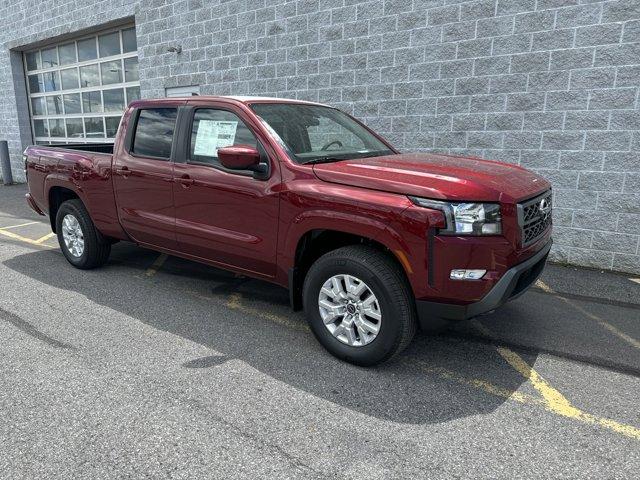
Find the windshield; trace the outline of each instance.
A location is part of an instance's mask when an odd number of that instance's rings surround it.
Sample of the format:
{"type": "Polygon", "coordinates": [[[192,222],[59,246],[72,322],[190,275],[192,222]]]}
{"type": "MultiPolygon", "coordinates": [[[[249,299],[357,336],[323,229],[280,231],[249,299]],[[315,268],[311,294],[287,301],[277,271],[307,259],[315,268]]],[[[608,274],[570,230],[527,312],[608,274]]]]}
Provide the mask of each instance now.
{"type": "Polygon", "coordinates": [[[311,163],[325,161],[335,161],[393,154],[394,152],[362,126],[347,115],[334,108],[312,105],[275,103],[273,104],[253,104],[252,109],[267,125],[271,131],[287,150],[293,160],[299,163],[311,163]]]}

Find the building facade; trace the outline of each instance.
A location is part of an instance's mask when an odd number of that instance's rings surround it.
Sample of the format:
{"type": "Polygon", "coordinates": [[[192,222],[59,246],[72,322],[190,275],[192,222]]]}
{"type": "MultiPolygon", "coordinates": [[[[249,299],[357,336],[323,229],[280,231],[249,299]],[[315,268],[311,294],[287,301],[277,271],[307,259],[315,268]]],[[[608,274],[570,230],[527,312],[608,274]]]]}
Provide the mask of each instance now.
{"type": "Polygon", "coordinates": [[[529,0],[82,0],[3,0],[0,11],[5,27],[0,33],[0,139],[8,140],[16,179],[23,180],[21,152],[30,143],[110,142],[124,106],[130,99],[180,94],[249,94],[299,98],[333,104],[362,119],[403,151],[432,151],[485,157],[518,164],[542,174],[554,184],[555,261],[635,273],[640,273],[640,0],[529,0]]]}

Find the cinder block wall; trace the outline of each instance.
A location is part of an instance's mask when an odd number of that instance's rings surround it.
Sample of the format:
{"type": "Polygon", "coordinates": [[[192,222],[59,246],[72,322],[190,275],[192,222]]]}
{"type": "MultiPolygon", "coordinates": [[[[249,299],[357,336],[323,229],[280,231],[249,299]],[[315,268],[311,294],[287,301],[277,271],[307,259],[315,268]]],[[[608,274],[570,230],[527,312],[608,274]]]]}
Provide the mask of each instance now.
{"type": "MultiPolygon", "coordinates": [[[[334,104],[363,119],[402,149],[468,154],[515,163],[537,171],[552,180],[555,197],[555,260],[582,265],[640,273],[640,118],[638,92],[640,81],[640,0],[591,2],[583,0],[481,0],[461,2],[453,0],[246,0],[224,1],[190,0],[152,0],[138,3],[135,10],[143,96],[163,96],[165,87],[199,85],[203,94],[262,94],[306,99],[334,104]],[[182,54],[166,52],[169,45],[182,45],[182,54]]],[[[0,121],[0,133],[4,134],[16,115],[0,102],[6,114],[0,121]]],[[[96,1],[111,16],[121,7],[96,1]]],[[[34,2],[14,1],[28,20],[30,13],[22,5],[34,2]]],[[[5,85],[6,66],[1,65],[0,84],[5,85]]],[[[5,31],[2,36],[22,35],[21,31],[5,31]]]]}

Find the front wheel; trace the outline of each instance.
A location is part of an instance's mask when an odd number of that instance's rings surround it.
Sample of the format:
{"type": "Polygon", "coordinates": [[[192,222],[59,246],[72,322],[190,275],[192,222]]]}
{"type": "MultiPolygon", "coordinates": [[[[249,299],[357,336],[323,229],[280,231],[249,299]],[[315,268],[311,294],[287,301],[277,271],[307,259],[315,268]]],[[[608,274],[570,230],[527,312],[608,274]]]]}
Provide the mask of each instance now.
{"type": "Polygon", "coordinates": [[[357,245],[339,248],[322,256],[313,264],[305,278],[303,292],[304,306],[307,319],[315,336],[326,349],[336,357],[361,366],[370,366],[386,361],[401,351],[409,344],[415,333],[417,322],[412,293],[402,270],[390,256],[372,247],[357,245]]]}
{"type": "Polygon", "coordinates": [[[111,248],[111,243],[96,228],[82,202],[78,199],[66,200],[59,208],[56,217],[56,230],[59,244],[63,254],[72,265],[80,269],[91,269],[103,265],[108,259],[111,248]]]}

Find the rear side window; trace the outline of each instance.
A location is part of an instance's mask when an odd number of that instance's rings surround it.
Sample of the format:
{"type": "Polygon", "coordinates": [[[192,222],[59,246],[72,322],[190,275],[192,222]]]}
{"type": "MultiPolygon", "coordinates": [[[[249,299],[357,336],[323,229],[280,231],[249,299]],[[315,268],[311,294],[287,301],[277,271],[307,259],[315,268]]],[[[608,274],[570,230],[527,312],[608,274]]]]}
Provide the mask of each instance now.
{"type": "Polygon", "coordinates": [[[241,119],[232,112],[214,109],[197,109],[194,115],[191,139],[190,163],[202,163],[216,166],[220,165],[218,158],[217,150],[226,146],[245,145],[257,148],[257,139],[241,119]]]}
{"type": "Polygon", "coordinates": [[[166,159],[170,158],[177,113],[176,108],[157,108],[155,109],[144,109],[140,111],[134,134],[132,149],[132,153],[139,156],[166,159]]]}

